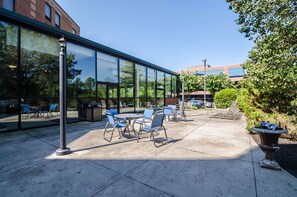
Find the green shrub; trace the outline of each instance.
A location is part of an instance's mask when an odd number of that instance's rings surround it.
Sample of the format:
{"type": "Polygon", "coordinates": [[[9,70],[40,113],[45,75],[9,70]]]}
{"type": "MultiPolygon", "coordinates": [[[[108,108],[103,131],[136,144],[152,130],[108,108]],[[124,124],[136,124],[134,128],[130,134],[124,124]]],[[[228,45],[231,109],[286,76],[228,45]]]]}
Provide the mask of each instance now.
{"type": "Polygon", "coordinates": [[[221,91],[216,93],[214,98],[216,107],[221,108],[228,108],[232,103],[232,102],[236,100],[238,92],[238,90],[236,89],[226,88],[228,89],[221,90],[221,91]]]}

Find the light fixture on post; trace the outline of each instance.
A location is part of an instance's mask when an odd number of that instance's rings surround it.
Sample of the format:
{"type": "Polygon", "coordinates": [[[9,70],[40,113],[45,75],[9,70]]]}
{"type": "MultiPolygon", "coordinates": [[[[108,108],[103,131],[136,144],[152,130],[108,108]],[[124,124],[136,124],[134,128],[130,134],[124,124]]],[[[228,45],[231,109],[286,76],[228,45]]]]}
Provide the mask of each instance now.
{"type": "Polygon", "coordinates": [[[204,105],[203,103],[204,107],[205,110],[206,107],[206,66],[208,67],[211,67],[208,65],[206,65],[207,60],[208,59],[203,59],[205,60],[201,60],[204,62],[204,105]]]}
{"type": "Polygon", "coordinates": [[[69,154],[71,151],[69,150],[71,149],[66,147],[66,112],[67,114],[66,105],[66,56],[66,41],[63,36],[59,41],[60,45],[59,64],[59,96],[60,118],[60,148],[55,151],[58,156],[65,155],[69,154]]]}

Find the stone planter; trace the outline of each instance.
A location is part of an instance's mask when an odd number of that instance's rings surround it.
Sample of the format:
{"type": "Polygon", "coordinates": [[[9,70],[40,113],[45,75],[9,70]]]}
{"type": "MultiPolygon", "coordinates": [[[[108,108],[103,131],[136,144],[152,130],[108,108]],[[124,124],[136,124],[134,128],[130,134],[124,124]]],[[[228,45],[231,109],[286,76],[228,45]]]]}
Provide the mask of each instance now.
{"type": "Polygon", "coordinates": [[[273,130],[271,130],[260,128],[255,127],[251,129],[260,135],[261,143],[259,146],[261,149],[265,154],[265,158],[262,160],[260,162],[261,167],[267,168],[275,170],[281,170],[281,169],[278,163],[275,159],[275,151],[277,151],[279,149],[278,144],[278,140],[281,134],[283,133],[287,133],[287,130],[283,129],[273,130]]]}

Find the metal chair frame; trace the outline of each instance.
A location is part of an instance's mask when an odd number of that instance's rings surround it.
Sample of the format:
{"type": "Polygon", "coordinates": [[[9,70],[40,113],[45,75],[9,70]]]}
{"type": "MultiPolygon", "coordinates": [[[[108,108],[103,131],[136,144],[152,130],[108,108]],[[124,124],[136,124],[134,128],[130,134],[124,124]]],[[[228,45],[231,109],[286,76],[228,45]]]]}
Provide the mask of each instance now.
{"type": "Polygon", "coordinates": [[[106,115],[108,119],[108,121],[105,126],[104,134],[103,135],[104,139],[108,141],[109,143],[112,140],[114,131],[116,128],[118,131],[121,138],[123,132],[120,130],[123,128],[127,128],[128,126],[128,124],[124,122],[117,121],[115,120],[113,115],[112,114],[107,112],[106,115]],[[111,135],[109,140],[105,137],[106,133],[111,131],[111,135]],[[110,126],[113,128],[109,131],[107,130],[110,126]]]}
{"type": "Polygon", "coordinates": [[[137,142],[139,141],[140,137],[141,131],[150,132],[150,138],[153,138],[153,140],[155,147],[159,147],[156,144],[155,139],[154,132],[162,130],[164,130],[166,139],[166,142],[168,142],[168,139],[166,129],[163,124],[164,118],[165,118],[164,114],[155,114],[153,118],[150,126],[145,125],[142,130],[138,133],[138,137],[137,142]]]}

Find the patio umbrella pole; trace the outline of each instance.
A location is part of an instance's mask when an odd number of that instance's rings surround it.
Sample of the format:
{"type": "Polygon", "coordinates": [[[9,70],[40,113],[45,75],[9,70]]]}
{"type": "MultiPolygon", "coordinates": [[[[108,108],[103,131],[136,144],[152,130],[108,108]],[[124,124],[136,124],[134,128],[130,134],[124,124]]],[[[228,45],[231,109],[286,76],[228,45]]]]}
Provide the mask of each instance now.
{"type": "Polygon", "coordinates": [[[60,111],[60,148],[56,150],[56,155],[60,156],[68,154],[72,151],[69,150],[71,149],[66,147],[66,112],[67,114],[66,105],[66,51],[66,42],[63,36],[59,41],[60,45],[59,64],[59,93],[60,99],[59,103],[60,111]]]}

